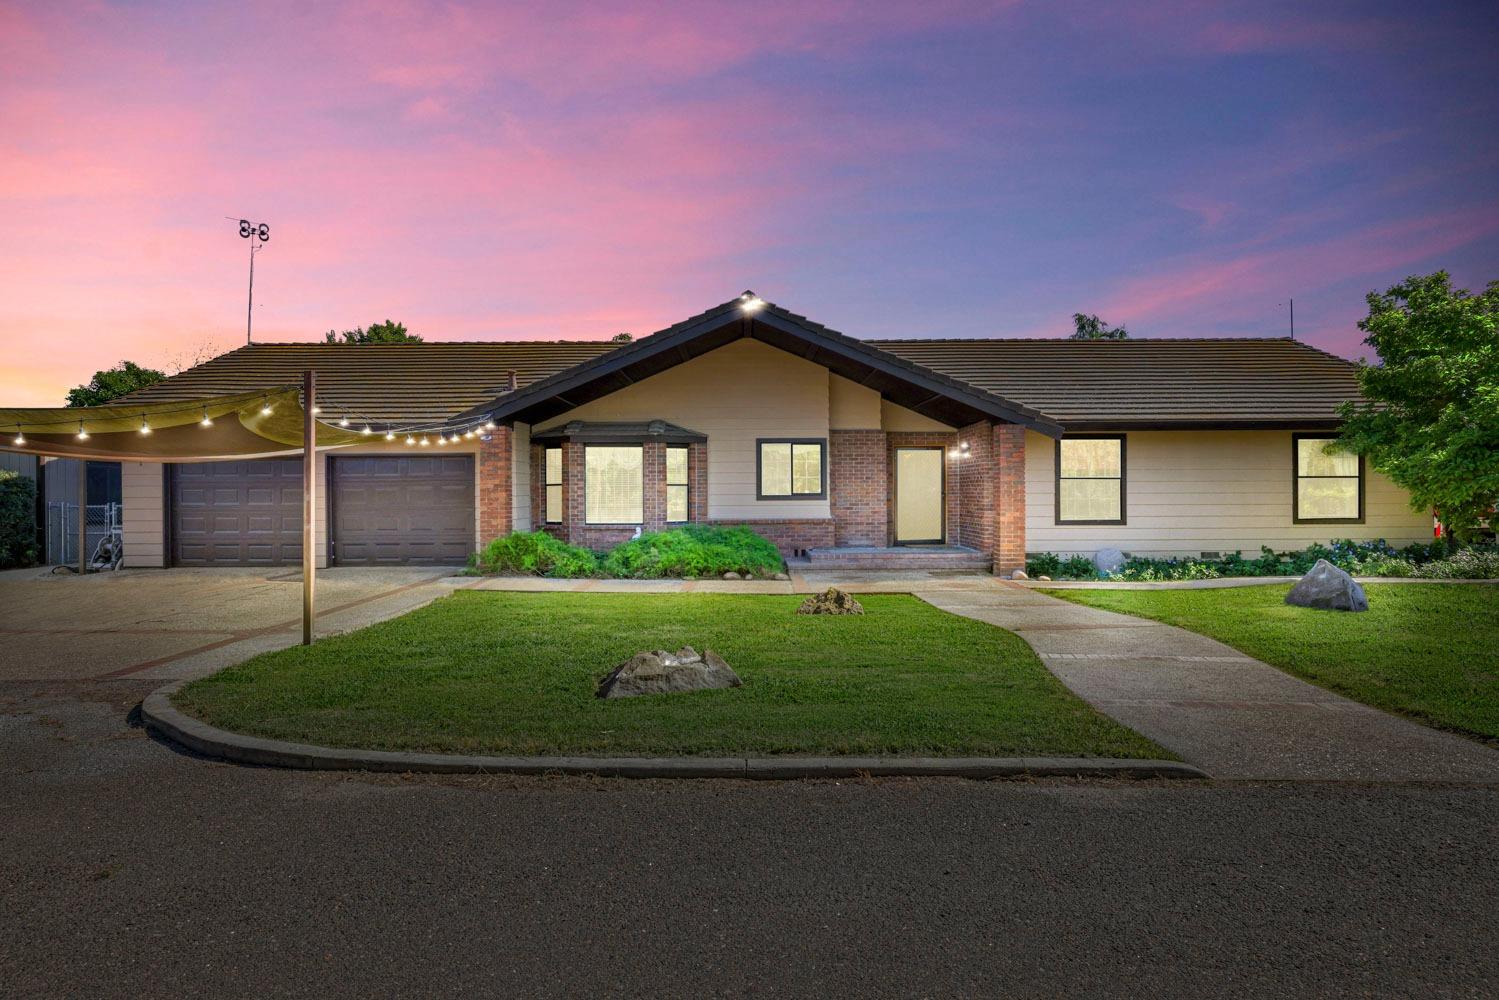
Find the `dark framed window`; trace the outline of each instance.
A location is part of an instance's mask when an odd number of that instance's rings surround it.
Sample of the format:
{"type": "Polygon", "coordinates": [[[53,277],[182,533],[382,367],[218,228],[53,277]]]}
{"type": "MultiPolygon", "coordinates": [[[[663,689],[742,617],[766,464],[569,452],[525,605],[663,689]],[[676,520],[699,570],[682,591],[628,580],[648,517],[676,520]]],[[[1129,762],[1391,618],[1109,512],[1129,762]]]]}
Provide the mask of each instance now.
{"type": "Polygon", "coordinates": [[[821,499],[826,497],[826,439],[757,439],[757,498],[761,500],[821,499]]]}
{"type": "Polygon", "coordinates": [[[558,447],[549,447],[544,450],[545,523],[556,524],[563,522],[563,464],[562,449],[558,447]]]}
{"type": "Polygon", "coordinates": [[[1055,520],[1056,524],[1126,524],[1126,443],[1124,435],[1071,435],[1058,440],[1056,445],[1055,520]]]}
{"type": "Polygon", "coordinates": [[[689,520],[689,448],[684,446],[668,446],[666,450],[666,519],[668,523],[685,522],[689,520]]]}
{"type": "Polygon", "coordinates": [[[1364,523],[1365,470],[1362,456],[1344,452],[1329,453],[1325,449],[1336,437],[1325,434],[1296,433],[1292,435],[1293,493],[1293,523],[1364,523]]]}

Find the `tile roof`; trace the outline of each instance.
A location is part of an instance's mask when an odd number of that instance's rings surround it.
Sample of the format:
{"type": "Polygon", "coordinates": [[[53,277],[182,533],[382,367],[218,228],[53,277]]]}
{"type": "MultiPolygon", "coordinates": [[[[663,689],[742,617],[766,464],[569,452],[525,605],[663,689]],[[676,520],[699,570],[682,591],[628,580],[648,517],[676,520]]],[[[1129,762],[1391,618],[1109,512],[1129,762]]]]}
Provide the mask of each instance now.
{"type": "Polygon", "coordinates": [[[1115,341],[1016,339],[869,340],[865,343],[984,390],[1041,410],[1068,428],[1260,423],[1319,424],[1333,422],[1340,403],[1359,398],[1354,363],[1288,338],[1154,339],[1115,341]]]}
{"type": "MultiPolygon", "coordinates": [[[[907,339],[855,340],[767,302],[765,311],[847,344],[851,350],[875,349],[897,364],[947,382],[959,396],[966,390],[1027,408],[1070,429],[1101,428],[1271,425],[1312,429],[1334,424],[1339,403],[1359,398],[1353,363],[1288,338],[1160,339],[1089,341],[1038,339],[907,339]]],[[[131,401],[156,402],[188,399],[296,383],[304,369],[317,369],[323,410],[377,423],[431,424],[484,407],[515,388],[557,380],[621,347],[612,341],[498,341],[360,345],[256,344],[237,349],[128,396],[131,401]]],[[[642,351],[646,340],[668,337],[721,316],[738,320],[738,300],[732,300],[628,345],[627,355],[642,351]]]]}

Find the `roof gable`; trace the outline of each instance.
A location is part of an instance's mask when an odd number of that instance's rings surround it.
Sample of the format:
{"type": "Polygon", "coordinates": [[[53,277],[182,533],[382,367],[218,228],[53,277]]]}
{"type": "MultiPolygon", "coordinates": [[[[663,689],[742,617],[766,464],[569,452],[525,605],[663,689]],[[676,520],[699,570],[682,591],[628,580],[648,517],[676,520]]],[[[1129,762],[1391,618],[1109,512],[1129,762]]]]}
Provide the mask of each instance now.
{"type": "Polygon", "coordinates": [[[754,339],[817,364],[845,378],[873,389],[889,401],[950,425],[961,425],[991,418],[1019,424],[1053,436],[1060,435],[1062,425],[1041,411],[976,387],[840,333],[746,293],[737,298],[616,350],[545,378],[468,412],[498,421],[515,420],[536,424],[743,338],[754,339]]]}

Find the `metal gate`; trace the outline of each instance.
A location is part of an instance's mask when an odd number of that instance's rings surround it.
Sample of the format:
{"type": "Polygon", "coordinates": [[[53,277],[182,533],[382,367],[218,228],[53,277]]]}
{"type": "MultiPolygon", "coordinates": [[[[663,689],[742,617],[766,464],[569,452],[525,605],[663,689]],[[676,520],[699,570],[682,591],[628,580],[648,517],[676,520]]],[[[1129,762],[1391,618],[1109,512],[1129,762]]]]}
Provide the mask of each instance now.
{"type": "MultiPolygon", "coordinates": [[[[65,501],[48,501],[46,512],[46,560],[48,564],[76,566],[78,562],[78,504],[65,501]]],[[[92,563],[107,546],[113,552],[120,552],[122,504],[116,503],[86,505],[85,541],[86,551],[92,563]]]]}

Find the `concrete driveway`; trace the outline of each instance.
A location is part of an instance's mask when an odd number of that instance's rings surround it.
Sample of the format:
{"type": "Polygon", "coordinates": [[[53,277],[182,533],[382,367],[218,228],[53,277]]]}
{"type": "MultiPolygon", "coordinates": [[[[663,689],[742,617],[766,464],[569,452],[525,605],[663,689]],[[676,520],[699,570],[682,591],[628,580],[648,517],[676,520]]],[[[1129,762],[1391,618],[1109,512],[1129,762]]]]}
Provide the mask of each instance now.
{"type": "MultiPolygon", "coordinates": [[[[301,572],[289,569],[204,569],[130,570],[86,576],[35,570],[0,573],[0,681],[73,681],[133,678],[162,680],[200,676],[264,651],[300,642],[301,572]]],[[[347,631],[410,611],[473,580],[451,576],[451,568],[379,568],[343,567],[319,571],[317,636],[347,631]]]]}

